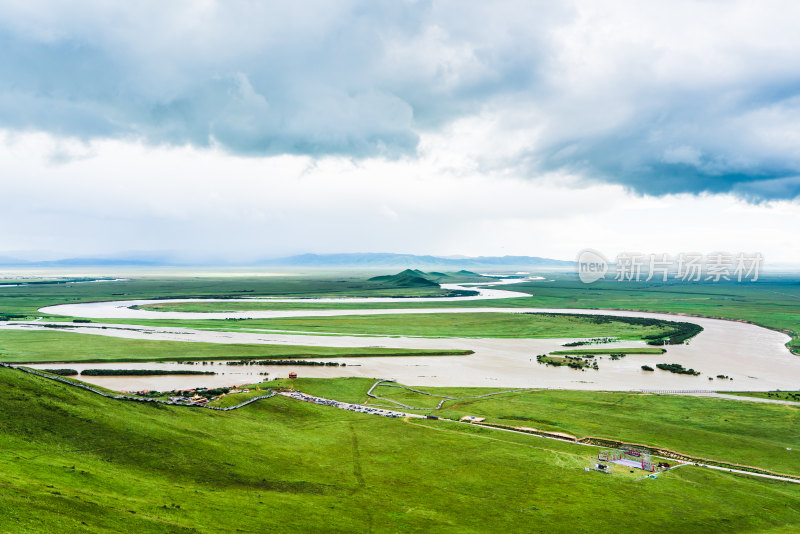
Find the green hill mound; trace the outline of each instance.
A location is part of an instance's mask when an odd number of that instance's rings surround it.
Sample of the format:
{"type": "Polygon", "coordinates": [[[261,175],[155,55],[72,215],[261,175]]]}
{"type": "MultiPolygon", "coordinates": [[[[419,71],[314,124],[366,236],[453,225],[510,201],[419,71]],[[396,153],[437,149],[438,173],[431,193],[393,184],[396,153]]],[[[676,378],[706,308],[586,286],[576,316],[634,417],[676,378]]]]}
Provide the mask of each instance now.
{"type": "Polygon", "coordinates": [[[442,283],[454,283],[459,281],[459,278],[454,278],[452,274],[441,272],[428,272],[426,273],[422,273],[423,276],[429,280],[431,280],[441,284],[442,283]]]}
{"type": "Polygon", "coordinates": [[[442,283],[463,283],[472,282],[491,281],[492,279],[468,270],[462,270],[455,272],[424,272],[418,269],[412,269],[410,268],[393,275],[385,275],[373,277],[368,280],[377,282],[394,287],[402,288],[421,287],[432,287],[442,283]]]}
{"type": "Polygon", "coordinates": [[[437,287],[438,283],[428,278],[424,272],[414,269],[407,269],[394,275],[383,275],[370,278],[369,280],[394,287],[404,288],[415,287],[437,287]]]}

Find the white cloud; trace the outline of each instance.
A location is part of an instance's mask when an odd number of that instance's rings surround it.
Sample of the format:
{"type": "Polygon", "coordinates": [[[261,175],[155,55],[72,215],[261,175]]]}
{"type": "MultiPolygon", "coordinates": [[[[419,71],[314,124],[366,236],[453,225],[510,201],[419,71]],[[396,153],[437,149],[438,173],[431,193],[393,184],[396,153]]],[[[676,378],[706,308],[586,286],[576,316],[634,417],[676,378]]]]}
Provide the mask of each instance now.
{"type": "Polygon", "coordinates": [[[800,224],[798,202],[780,201],[753,206],[727,195],[639,197],[616,185],[594,184],[576,188],[562,185],[570,177],[531,179],[480,172],[467,163],[456,165],[432,147],[424,158],[350,160],[334,157],[312,160],[308,156],[236,157],[220,151],[190,148],[154,148],[140,143],[97,141],[84,149],[94,155],[53,165],[47,155],[65,141],[42,134],[14,135],[14,143],[0,143],[0,168],[4,168],[0,201],[0,225],[11,230],[0,234],[0,251],[44,251],[50,256],[102,255],[135,251],[171,251],[183,258],[211,258],[235,262],[300,252],[395,251],[428,254],[528,254],[570,259],[587,245],[612,255],[625,250],[656,252],[735,250],[763,252],[769,261],[796,261],[791,248],[784,247],[800,224]]]}

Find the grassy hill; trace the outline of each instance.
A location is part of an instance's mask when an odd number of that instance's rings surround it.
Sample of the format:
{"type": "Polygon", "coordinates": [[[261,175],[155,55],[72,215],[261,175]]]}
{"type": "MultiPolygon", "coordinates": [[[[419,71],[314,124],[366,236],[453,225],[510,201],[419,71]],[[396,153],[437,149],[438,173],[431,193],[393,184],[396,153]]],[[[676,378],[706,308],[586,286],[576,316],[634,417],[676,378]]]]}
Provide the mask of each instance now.
{"type": "Polygon", "coordinates": [[[442,283],[493,282],[492,278],[480,275],[471,271],[463,270],[455,272],[440,272],[436,271],[424,272],[418,269],[412,269],[410,268],[393,275],[385,275],[369,278],[369,281],[378,282],[396,287],[422,287],[435,286],[442,283]]]}
{"type": "Polygon", "coordinates": [[[0,369],[0,485],[0,532],[250,532],[266,530],[312,532],[485,532],[487,528],[509,532],[529,532],[533,528],[556,532],[790,532],[800,525],[800,486],[685,467],[652,480],[633,482],[638,475],[622,470],[610,476],[582,470],[597,452],[593,448],[445,422],[403,422],[275,397],[230,413],[114,401],[9,369],[0,369]]]}
{"type": "Polygon", "coordinates": [[[437,287],[438,283],[428,278],[424,272],[414,269],[406,269],[396,274],[377,276],[368,279],[369,281],[378,282],[384,285],[395,287],[437,287]]]}

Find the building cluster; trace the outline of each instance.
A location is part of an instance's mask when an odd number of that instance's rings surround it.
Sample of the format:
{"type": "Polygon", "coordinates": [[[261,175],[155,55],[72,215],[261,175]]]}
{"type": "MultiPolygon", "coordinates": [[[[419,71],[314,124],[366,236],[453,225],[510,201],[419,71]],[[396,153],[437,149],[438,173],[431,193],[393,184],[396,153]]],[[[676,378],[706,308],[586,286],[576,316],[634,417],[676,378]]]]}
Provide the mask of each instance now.
{"type": "Polygon", "coordinates": [[[174,404],[191,405],[197,405],[204,406],[209,403],[209,399],[198,394],[196,394],[190,397],[184,396],[173,396],[169,397],[169,401],[174,404]]]}
{"type": "Polygon", "coordinates": [[[294,399],[317,404],[334,407],[351,411],[394,418],[403,417],[423,418],[425,417],[417,414],[411,414],[356,404],[347,403],[313,396],[297,391],[285,391],[280,394],[294,399]]]}

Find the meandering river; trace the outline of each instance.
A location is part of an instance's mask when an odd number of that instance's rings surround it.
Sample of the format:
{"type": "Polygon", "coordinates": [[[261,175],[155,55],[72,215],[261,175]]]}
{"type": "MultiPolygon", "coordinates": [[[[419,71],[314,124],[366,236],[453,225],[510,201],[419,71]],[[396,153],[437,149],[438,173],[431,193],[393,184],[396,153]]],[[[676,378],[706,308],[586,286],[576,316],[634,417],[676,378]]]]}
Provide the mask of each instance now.
{"type": "MultiPolygon", "coordinates": [[[[477,295],[468,297],[335,299],[201,299],[116,301],[52,306],[42,309],[42,313],[103,319],[103,322],[75,325],[67,331],[76,333],[140,339],[219,343],[276,344],[339,347],[374,347],[420,349],[469,349],[475,352],[470,356],[314,358],[318,360],[346,363],[346,367],[274,366],[229,367],[219,364],[201,367],[175,363],[92,364],[87,367],[192,369],[213,370],[223,373],[212,376],[114,377],[84,377],[85,381],[121,390],[168,389],[239,384],[261,380],[267,372],[270,378],[286,376],[291,370],[308,377],[332,377],[349,376],[393,378],[405,384],[435,386],[541,387],[592,390],[716,390],[720,391],[794,389],[800,388],[800,358],[791,354],[785,346],[790,337],[785,334],[743,322],[633,311],[544,308],[459,308],[270,310],[220,313],[164,312],[134,309],[130,306],[164,302],[235,301],[359,303],[386,302],[434,302],[524,297],[529,294],[485,287],[477,295]],[[235,332],[114,324],[113,319],[193,319],[308,317],[355,315],[440,313],[458,314],[476,312],[597,314],[687,321],[701,325],[705,329],[687,344],[668,346],[666,355],[630,355],[615,361],[604,355],[599,362],[600,371],[550,367],[536,363],[536,355],[559,349],[570,339],[427,338],[398,336],[313,335],[273,332],[235,332]],[[641,370],[643,363],[655,367],[655,363],[678,363],[701,372],[701,376],[676,375],[665,371],[646,372],[641,370]],[[726,375],[734,380],[717,380],[716,375],[726,375]]],[[[46,321],[32,322],[9,322],[0,329],[47,329],[46,321]]],[[[641,341],[599,345],[603,348],[645,346],[641,341]]],[[[473,289],[466,284],[441,286],[448,289],[473,289]]],[[[521,280],[502,279],[496,285],[512,284],[521,280]]],[[[60,367],[85,368],[85,364],[68,364],[60,367]]],[[[42,364],[35,367],[48,368],[59,367],[53,364],[42,364]]]]}

